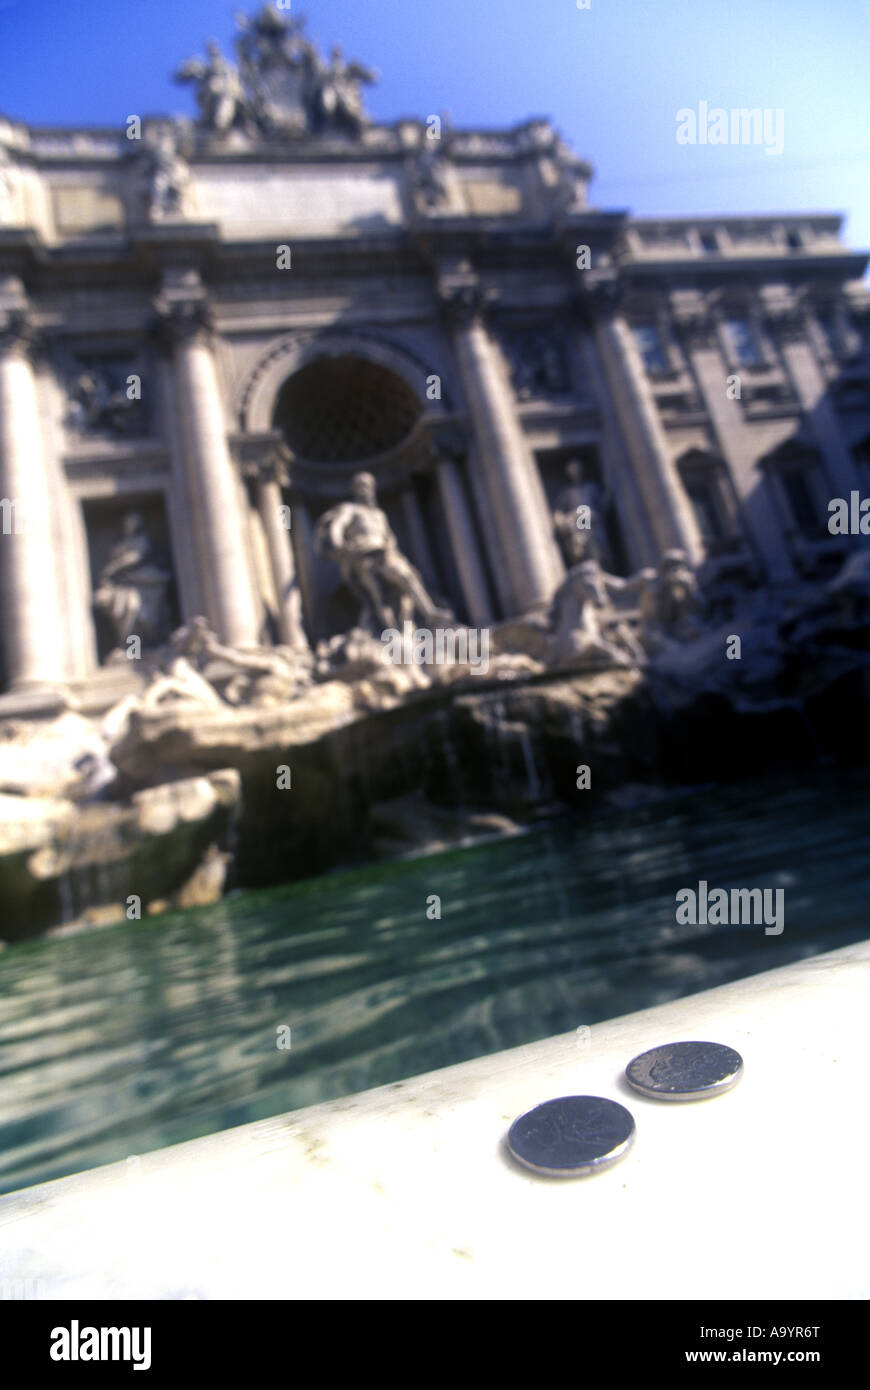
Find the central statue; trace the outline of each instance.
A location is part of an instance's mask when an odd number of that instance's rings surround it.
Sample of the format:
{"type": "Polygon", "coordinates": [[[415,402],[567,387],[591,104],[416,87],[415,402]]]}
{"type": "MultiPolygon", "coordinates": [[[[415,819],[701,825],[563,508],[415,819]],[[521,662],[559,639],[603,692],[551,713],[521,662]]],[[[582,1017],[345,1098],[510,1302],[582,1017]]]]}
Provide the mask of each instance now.
{"type": "Polygon", "coordinates": [[[353,501],[346,501],[324,513],[318,521],[315,533],[315,547],[318,553],[336,562],[346,584],[362,603],[357,626],[377,637],[384,629],[397,628],[406,621],[413,621],[417,612],[429,626],[452,621],[452,613],[439,607],[427,593],[420,575],[402,553],[385,513],[377,506],[375,480],[369,472],[359,472],[352,479],[353,501]]]}
{"type": "Polygon", "coordinates": [[[250,136],[284,139],[312,135],[341,135],[357,139],[369,124],[361,88],[378,80],[375,72],[357,61],[346,61],[339,46],[334,46],[327,62],[305,35],[305,19],[280,13],[267,4],[255,16],[235,16],[240,32],[236,41],[237,67],[224,58],[215,42],[208,43],[206,59],[191,58],[175,73],[175,81],[195,84],[200,128],[221,137],[236,129],[250,136]]]}

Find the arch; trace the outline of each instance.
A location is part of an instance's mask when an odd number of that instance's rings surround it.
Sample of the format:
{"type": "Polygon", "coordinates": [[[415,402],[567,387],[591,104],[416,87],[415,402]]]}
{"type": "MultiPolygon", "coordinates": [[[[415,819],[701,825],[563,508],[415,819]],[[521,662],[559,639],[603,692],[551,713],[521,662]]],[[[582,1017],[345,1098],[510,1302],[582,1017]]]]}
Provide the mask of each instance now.
{"type": "Polygon", "coordinates": [[[267,347],[243,383],[237,397],[236,413],[240,429],[246,433],[258,433],[271,430],[274,410],[281,389],[287,379],[319,358],[329,357],[356,356],[378,365],[395,374],[415,393],[426,416],[430,418],[450,414],[452,393],[447,374],[439,363],[424,360],[415,352],[380,335],[343,329],[327,329],[285,334],[267,347]],[[428,400],[426,394],[427,377],[437,375],[441,382],[441,400],[428,400]]]}

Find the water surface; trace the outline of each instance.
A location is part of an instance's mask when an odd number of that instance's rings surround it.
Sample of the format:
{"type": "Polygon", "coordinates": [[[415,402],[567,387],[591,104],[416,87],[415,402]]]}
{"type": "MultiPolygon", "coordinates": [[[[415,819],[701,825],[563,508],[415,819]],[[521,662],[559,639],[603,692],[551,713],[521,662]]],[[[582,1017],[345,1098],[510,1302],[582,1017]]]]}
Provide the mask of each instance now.
{"type": "Polygon", "coordinates": [[[826,772],[813,777],[697,792],[639,810],[556,824],[516,838],[233,896],[213,907],[125,924],[68,939],[17,945],[0,954],[0,1191],[7,1191],[610,1018],[870,936],[870,856],[868,852],[870,774],[826,772]],[[675,921],[675,893],[704,879],[712,886],[785,889],[785,930],[775,937],[758,927],[681,926],[675,921]],[[291,1028],[291,1050],[275,1047],[280,1026],[291,1028]],[[441,897],[441,920],[426,916],[431,895],[441,897]]]}

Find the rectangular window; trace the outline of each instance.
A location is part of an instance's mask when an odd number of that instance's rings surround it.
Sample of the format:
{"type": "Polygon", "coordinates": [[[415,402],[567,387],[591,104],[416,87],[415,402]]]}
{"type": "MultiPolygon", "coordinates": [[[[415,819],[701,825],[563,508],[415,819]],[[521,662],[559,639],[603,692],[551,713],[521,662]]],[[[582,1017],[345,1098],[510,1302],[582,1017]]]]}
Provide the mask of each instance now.
{"type": "Polygon", "coordinates": [[[750,323],[747,319],[739,318],[732,318],[725,321],[725,330],[734,358],[742,366],[761,366],[763,361],[754,332],[750,323]]]}
{"type": "Polygon", "coordinates": [[[650,373],[664,372],[669,369],[669,364],[659,329],[656,325],[648,323],[634,326],[634,335],[646,369],[650,373]]]}
{"type": "Polygon", "coordinates": [[[831,356],[835,358],[840,355],[840,336],[835,314],[832,310],[820,310],[817,314],[817,321],[823,333],[827,348],[831,356]]]}
{"type": "Polygon", "coordinates": [[[724,532],[712,488],[703,479],[684,479],[685,489],[690,502],[704,543],[708,547],[724,539],[724,532]]]}

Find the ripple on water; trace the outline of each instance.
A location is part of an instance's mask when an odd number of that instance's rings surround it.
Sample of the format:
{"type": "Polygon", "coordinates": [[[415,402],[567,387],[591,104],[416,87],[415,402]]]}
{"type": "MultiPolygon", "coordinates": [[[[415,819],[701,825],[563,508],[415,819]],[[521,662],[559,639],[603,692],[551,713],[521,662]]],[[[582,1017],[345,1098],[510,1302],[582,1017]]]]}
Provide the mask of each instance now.
{"type": "Polygon", "coordinates": [[[573,1029],[869,936],[868,774],[826,773],[801,784],[789,780],[700,792],[584,823],[563,822],[516,837],[230,897],[211,908],[121,925],[83,936],[11,947],[0,955],[0,1190],[8,1190],[573,1029]],[[712,886],[779,886],[785,889],[786,931],[774,939],[758,928],[677,924],[674,894],[704,878],[712,886]],[[441,897],[441,919],[426,917],[427,898],[441,897]],[[292,1047],[278,1050],[277,1028],[291,1028],[292,1047]]]}

